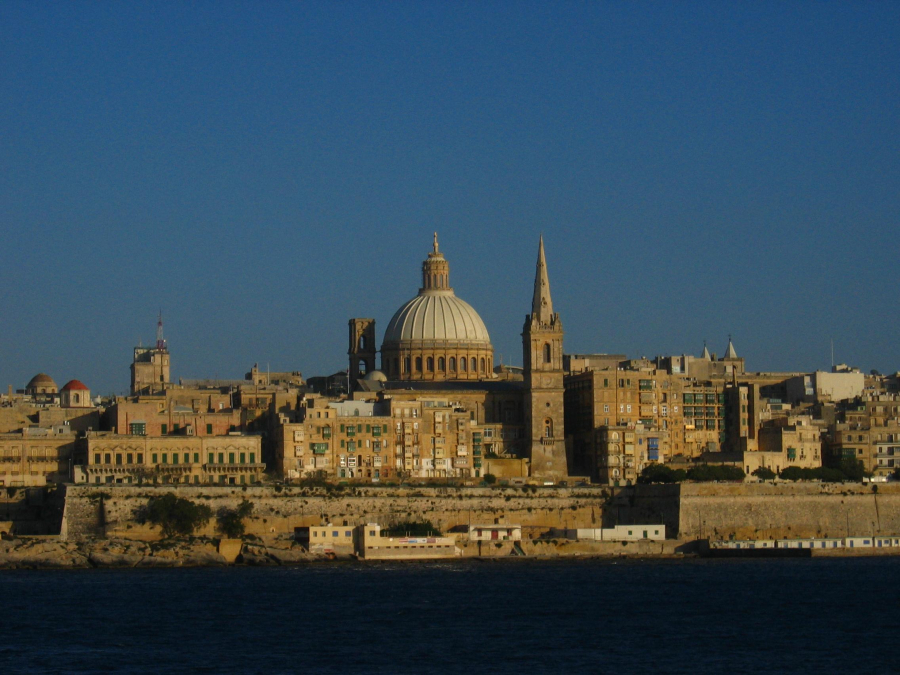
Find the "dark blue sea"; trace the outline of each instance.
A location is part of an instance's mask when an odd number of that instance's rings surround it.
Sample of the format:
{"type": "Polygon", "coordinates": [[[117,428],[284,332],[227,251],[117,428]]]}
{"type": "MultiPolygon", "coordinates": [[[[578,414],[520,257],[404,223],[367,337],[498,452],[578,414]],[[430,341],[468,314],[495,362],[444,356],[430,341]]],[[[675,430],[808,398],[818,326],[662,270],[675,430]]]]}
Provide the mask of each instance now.
{"type": "Polygon", "coordinates": [[[748,561],[528,561],[385,564],[338,563],[274,568],[46,571],[0,571],[0,673],[621,673],[898,672],[897,636],[900,625],[900,558],[748,561]]]}

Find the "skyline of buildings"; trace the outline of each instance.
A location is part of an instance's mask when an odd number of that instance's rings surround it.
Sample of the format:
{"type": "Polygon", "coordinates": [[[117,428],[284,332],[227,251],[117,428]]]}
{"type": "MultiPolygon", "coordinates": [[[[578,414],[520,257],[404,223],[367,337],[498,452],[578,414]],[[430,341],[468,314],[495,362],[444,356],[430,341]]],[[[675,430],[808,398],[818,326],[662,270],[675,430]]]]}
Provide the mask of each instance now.
{"type": "Polygon", "coordinates": [[[379,351],[374,318],[348,319],[347,369],[327,376],[304,377],[300,371],[273,372],[253,366],[242,380],[171,380],[171,354],[159,316],[155,344],[133,349],[130,396],[92,399],[88,386],[74,379],[61,388],[43,372],[33,377],[24,391],[0,395],[0,455],[6,469],[3,484],[32,481],[119,483],[250,484],[263,480],[263,471],[289,482],[309,478],[373,483],[413,479],[478,480],[489,474],[508,480],[566,481],[573,477],[610,485],[631,485],[654,463],[686,468],[699,463],[735,466],[748,476],[762,470],[835,468],[852,473],[864,470],[883,478],[900,469],[900,374],[868,375],[842,364],[827,372],[752,372],[730,341],[723,357],[711,353],[637,359],[615,354],[571,354],[564,349],[563,316],[555,310],[543,237],[539,241],[530,306],[522,331],[523,368],[495,364],[491,338],[475,307],[457,297],[450,281],[450,266],[435,235],[424,263],[418,293],[393,313],[379,351]]]}

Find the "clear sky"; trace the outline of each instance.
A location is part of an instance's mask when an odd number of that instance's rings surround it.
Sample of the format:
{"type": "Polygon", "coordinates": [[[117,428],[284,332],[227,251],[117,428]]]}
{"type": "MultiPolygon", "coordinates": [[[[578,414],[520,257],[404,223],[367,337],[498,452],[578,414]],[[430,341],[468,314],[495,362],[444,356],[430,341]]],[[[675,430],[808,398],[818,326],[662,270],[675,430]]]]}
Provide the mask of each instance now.
{"type": "Polygon", "coordinates": [[[808,370],[830,367],[832,337],[837,361],[889,373],[900,369],[900,3],[480,2],[254,2],[40,3],[0,2],[0,384],[21,388],[35,372],[46,371],[61,384],[76,376],[100,394],[127,390],[132,346],[154,340],[156,313],[162,308],[175,377],[241,377],[253,363],[312,376],[346,367],[347,320],[355,316],[376,317],[379,339],[394,311],[417,292],[422,261],[437,229],[456,292],[481,314],[503,363],[522,364],[520,333],[530,303],[538,236],[544,234],[554,303],[566,330],[566,351],[643,355],[701,353],[704,338],[721,355],[730,333],[749,370],[808,370]]]}

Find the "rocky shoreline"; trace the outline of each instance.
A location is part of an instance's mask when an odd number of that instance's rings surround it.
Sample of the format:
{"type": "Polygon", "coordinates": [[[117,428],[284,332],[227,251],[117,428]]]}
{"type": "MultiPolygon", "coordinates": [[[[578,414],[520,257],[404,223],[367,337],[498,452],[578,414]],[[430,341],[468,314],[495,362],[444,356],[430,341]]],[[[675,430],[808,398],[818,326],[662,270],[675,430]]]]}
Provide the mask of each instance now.
{"type": "Polygon", "coordinates": [[[62,541],[57,538],[41,537],[14,539],[0,541],[0,569],[73,569],[106,568],[192,567],[223,566],[238,564],[258,566],[267,565],[288,565],[325,560],[324,556],[312,554],[293,542],[262,543],[249,541],[237,542],[236,554],[224,555],[220,540],[202,538],[174,539],[149,542],[120,539],[88,539],[77,542],[62,541]]]}

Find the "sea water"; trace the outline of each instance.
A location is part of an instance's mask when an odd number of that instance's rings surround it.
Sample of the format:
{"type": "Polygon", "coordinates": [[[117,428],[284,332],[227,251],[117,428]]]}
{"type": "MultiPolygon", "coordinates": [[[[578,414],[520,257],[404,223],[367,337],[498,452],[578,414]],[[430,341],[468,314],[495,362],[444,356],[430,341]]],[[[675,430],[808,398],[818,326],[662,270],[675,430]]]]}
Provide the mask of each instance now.
{"type": "Polygon", "coordinates": [[[898,670],[896,639],[900,622],[899,557],[791,560],[603,560],[400,563],[330,563],[290,567],[133,570],[0,571],[0,667],[4,673],[561,673],[888,672],[898,670]]]}

